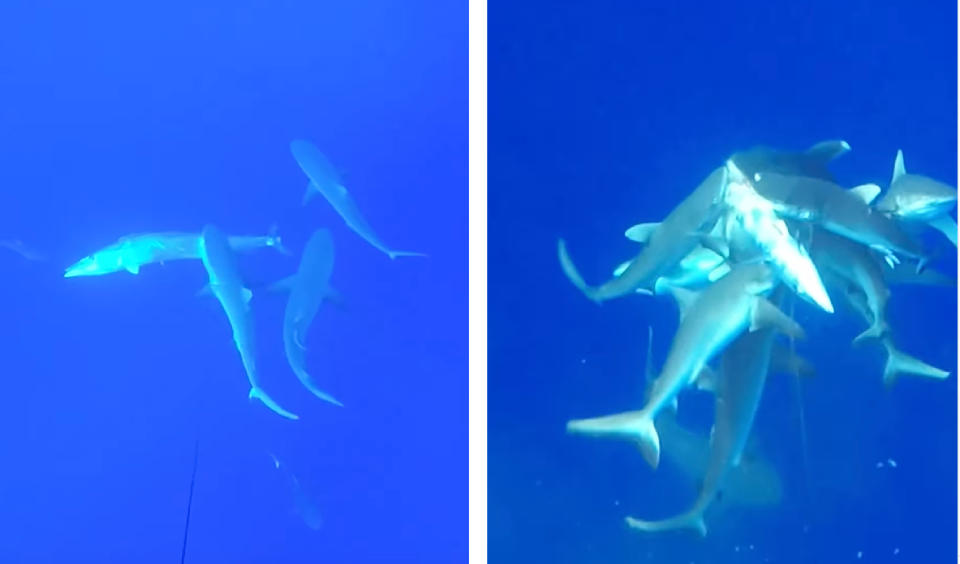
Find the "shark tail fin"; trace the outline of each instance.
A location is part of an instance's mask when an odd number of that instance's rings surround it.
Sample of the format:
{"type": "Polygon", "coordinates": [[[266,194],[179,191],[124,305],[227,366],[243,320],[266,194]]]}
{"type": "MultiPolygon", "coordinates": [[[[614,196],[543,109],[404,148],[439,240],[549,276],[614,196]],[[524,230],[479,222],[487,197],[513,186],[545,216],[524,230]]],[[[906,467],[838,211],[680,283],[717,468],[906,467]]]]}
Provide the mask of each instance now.
{"type": "Polygon", "coordinates": [[[395,259],[399,257],[427,257],[430,256],[424,253],[408,251],[394,251],[392,250],[387,252],[390,259],[395,259]]]}
{"type": "Polygon", "coordinates": [[[248,399],[257,399],[259,400],[272,411],[283,417],[293,420],[298,420],[299,416],[288,411],[283,408],[269,396],[266,392],[259,388],[252,387],[248,395],[248,399]]]}
{"type": "Polygon", "coordinates": [[[893,385],[900,374],[910,374],[918,376],[936,379],[945,379],[950,376],[950,372],[939,369],[928,364],[897,349],[889,339],[884,341],[884,346],[887,352],[887,360],[884,370],[883,379],[885,386],[889,388],[893,385]]]}
{"type": "Polygon", "coordinates": [[[928,224],[942,233],[948,238],[955,247],[957,247],[958,227],[957,222],[949,215],[945,214],[928,221],[928,224]]]}
{"type": "Polygon", "coordinates": [[[674,517],[657,521],[649,521],[637,519],[629,516],[625,518],[627,524],[630,528],[646,532],[657,532],[681,529],[692,529],[698,532],[702,538],[707,535],[707,528],[703,516],[701,512],[690,512],[674,517]]]}
{"type": "Polygon", "coordinates": [[[889,327],[885,321],[880,321],[879,323],[875,320],[873,324],[854,338],[853,343],[855,345],[859,345],[865,340],[872,338],[881,339],[888,333],[889,327]]]}
{"type": "Polygon", "coordinates": [[[570,257],[563,239],[558,239],[558,257],[563,271],[566,276],[574,286],[590,299],[599,303],[595,296],[595,292],[593,288],[588,285],[582,277],[570,257]]]}
{"type": "Polygon", "coordinates": [[[608,436],[626,438],[636,441],[645,460],[654,470],[658,467],[660,456],[660,440],[652,418],[647,413],[638,411],[624,413],[587,419],[572,420],[567,423],[567,432],[573,434],[580,434],[601,437],[608,436]]]}
{"type": "Polygon", "coordinates": [[[270,228],[268,232],[269,242],[269,246],[273,247],[275,250],[284,255],[291,256],[292,254],[283,244],[278,231],[278,226],[275,222],[270,228]]]}

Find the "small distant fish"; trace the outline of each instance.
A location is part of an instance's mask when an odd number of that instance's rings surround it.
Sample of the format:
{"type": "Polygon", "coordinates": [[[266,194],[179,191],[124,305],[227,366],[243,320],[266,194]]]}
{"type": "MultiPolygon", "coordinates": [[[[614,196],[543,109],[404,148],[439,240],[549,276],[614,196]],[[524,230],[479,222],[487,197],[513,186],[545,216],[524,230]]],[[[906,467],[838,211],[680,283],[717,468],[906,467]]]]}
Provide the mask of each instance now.
{"type": "Polygon", "coordinates": [[[317,505],[313,499],[305,493],[298,479],[289,468],[272,453],[268,453],[272,460],[276,469],[281,471],[294,499],[296,509],[301,518],[308,527],[313,530],[319,530],[323,523],[321,514],[317,505]]]}
{"type": "Polygon", "coordinates": [[[46,258],[25,245],[20,239],[13,239],[11,240],[0,240],[0,246],[16,253],[27,260],[34,261],[45,261],[46,258]]]}

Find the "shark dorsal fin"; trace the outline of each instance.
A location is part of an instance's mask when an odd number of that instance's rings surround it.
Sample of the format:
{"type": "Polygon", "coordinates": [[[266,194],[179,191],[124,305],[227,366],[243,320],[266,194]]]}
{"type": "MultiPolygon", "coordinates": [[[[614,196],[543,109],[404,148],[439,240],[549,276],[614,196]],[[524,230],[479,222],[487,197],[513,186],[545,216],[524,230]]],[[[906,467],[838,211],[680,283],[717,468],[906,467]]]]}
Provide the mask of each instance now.
{"type": "Polygon", "coordinates": [[[253,292],[250,289],[246,288],[242,288],[241,292],[243,300],[245,304],[249,304],[253,296],[253,292]]]}
{"type": "Polygon", "coordinates": [[[659,227],[660,223],[641,223],[631,227],[625,231],[625,236],[630,240],[639,243],[646,243],[653,232],[659,227]]]}
{"type": "Polygon", "coordinates": [[[897,154],[895,159],[894,168],[891,180],[891,186],[900,178],[906,174],[902,150],[898,150],[897,154]]]}
{"type": "Polygon", "coordinates": [[[863,184],[850,189],[848,192],[856,196],[868,205],[872,203],[880,193],[881,189],[878,185],[870,183],[863,184]]]}
{"type": "Polygon", "coordinates": [[[828,140],[817,143],[806,150],[804,154],[809,157],[825,163],[829,162],[837,158],[850,151],[850,146],[846,141],[840,140],[828,140]]]}

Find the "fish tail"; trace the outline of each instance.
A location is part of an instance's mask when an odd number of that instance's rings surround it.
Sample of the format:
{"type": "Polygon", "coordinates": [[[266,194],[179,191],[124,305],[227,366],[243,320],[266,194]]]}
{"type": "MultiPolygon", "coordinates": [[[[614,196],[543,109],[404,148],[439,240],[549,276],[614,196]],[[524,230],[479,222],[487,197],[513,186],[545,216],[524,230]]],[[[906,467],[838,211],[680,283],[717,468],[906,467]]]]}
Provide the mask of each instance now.
{"type": "Polygon", "coordinates": [[[563,272],[571,283],[579,290],[590,299],[599,303],[599,300],[596,295],[596,290],[587,284],[580,274],[570,257],[563,239],[558,239],[558,256],[563,272]]]}
{"type": "Polygon", "coordinates": [[[268,244],[280,253],[288,256],[293,254],[284,246],[278,231],[278,225],[273,223],[268,233],[268,244]]]}
{"type": "Polygon", "coordinates": [[[707,535],[707,528],[702,513],[698,511],[690,512],[674,517],[657,521],[647,521],[633,518],[629,516],[625,518],[627,524],[630,528],[646,532],[657,532],[681,529],[692,529],[698,532],[702,538],[707,535]]]}
{"type": "Polygon", "coordinates": [[[884,369],[883,380],[885,386],[889,388],[893,385],[900,374],[910,374],[918,376],[936,379],[946,379],[951,373],[930,365],[897,349],[888,339],[883,342],[887,352],[887,361],[884,369]]]}
{"type": "Polygon", "coordinates": [[[644,459],[654,470],[658,467],[660,456],[660,440],[652,418],[645,411],[630,412],[594,418],[574,420],[568,422],[566,428],[568,433],[579,434],[601,437],[606,436],[614,436],[626,438],[636,441],[644,459]]]}
{"type": "Polygon", "coordinates": [[[874,338],[879,339],[884,337],[889,332],[889,327],[885,321],[874,321],[874,323],[867,329],[855,337],[853,341],[853,345],[857,345],[867,339],[874,338]]]}
{"type": "Polygon", "coordinates": [[[283,417],[293,420],[298,420],[299,416],[282,408],[279,404],[272,399],[266,392],[259,388],[252,387],[248,395],[248,399],[257,399],[259,400],[272,411],[283,417]]]}

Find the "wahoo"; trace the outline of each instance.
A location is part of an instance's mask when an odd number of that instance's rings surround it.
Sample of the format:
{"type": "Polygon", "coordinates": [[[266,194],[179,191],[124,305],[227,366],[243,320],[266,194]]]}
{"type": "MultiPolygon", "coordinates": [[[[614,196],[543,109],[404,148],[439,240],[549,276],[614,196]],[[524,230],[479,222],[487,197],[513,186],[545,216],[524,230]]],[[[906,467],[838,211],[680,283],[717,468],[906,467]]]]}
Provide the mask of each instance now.
{"type": "Polygon", "coordinates": [[[289,364],[303,386],[319,398],[334,404],[343,406],[338,400],[318,387],[305,368],[305,336],[324,299],[335,296],[335,292],[330,286],[334,257],[333,241],[327,229],[319,229],[313,233],[304,250],[297,273],[276,283],[275,288],[290,291],[284,315],[283,330],[284,349],[289,364]]]}
{"type": "Polygon", "coordinates": [[[317,194],[322,194],[352,230],[377,249],[385,253],[392,259],[404,256],[426,256],[424,253],[392,250],[385,245],[376,234],[361,213],[347,190],[343,185],[339,175],[336,170],[323,154],[310,142],[303,140],[293,140],[290,145],[293,156],[303,171],[310,180],[304,198],[304,205],[317,194]]]}
{"type": "MultiPolygon", "coordinates": [[[[180,232],[162,232],[158,233],[135,234],[120,238],[117,242],[82,259],[67,269],[64,278],[80,276],[96,276],[125,270],[133,274],[138,274],[143,265],[155,263],[164,263],[170,261],[200,258],[200,235],[180,232]]],[[[275,228],[266,236],[232,236],[227,238],[230,248],[237,252],[247,252],[270,246],[284,254],[290,254],[283,246],[275,228]]]]}
{"type": "Polygon", "coordinates": [[[252,294],[244,285],[226,236],[216,226],[208,225],[202,231],[199,247],[200,257],[209,277],[209,288],[220,303],[228,318],[233,331],[233,338],[242,360],[251,387],[248,398],[257,398],[276,413],[289,419],[298,419],[298,416],[284,409],[271,398],[259,385],[255,354],[254,326],[249,304],[252,294]]]}
{"type": "Polygon", "coordinates": [[[655,468],[659,465],[660,443],[654,421],[663,408],[670,406],[681,391],[691,385],[710,360],[743,332],[768,327],[775,327],[788,334],[799,337],[804,333],[799,326],[763,297],[774,288],[775,279],[770,269],[762,263],[737,265],[730,273],[698,294],[677,287],[672,290],[681,308],[681,320],[660,375],[652,386],[650,395],[643,409],[599,418],[568,421],[567,429],[570,433],[628,438],[637,442],[646,461],[655,468]]]}

